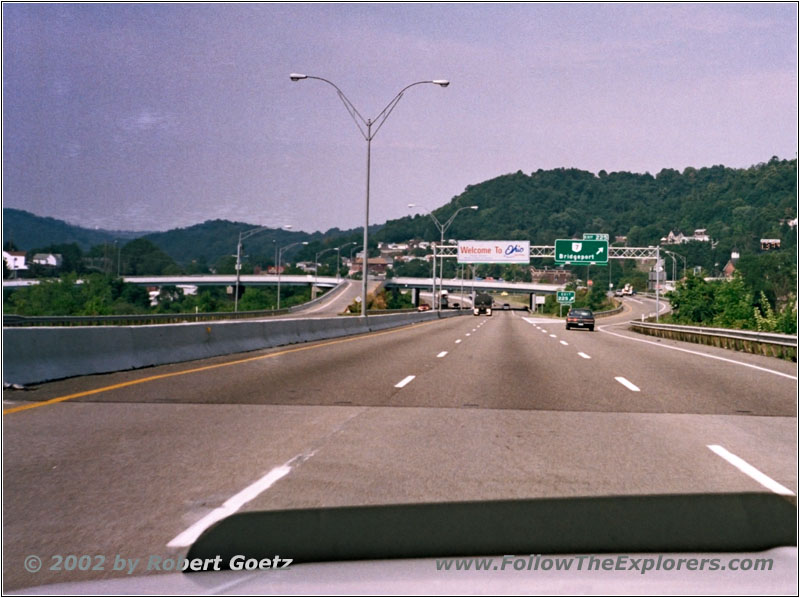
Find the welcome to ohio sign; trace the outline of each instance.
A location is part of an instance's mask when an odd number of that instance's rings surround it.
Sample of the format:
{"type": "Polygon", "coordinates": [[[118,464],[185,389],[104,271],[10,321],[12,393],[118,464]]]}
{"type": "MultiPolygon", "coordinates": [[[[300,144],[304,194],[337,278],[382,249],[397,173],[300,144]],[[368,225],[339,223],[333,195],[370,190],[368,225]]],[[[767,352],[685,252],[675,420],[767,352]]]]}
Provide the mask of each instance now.
{"type": "Polygon", "coordinates": [[[458,241],[458,263],[470,264],[493,263],[530,264],[530,241],[458,241]]]}

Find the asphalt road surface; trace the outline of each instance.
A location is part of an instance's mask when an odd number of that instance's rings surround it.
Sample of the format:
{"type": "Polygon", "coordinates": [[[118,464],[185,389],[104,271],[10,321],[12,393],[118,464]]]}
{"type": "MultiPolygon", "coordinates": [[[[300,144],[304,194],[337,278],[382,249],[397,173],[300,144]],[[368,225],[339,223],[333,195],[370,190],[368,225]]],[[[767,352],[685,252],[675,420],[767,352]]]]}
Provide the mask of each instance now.
{"type": "Polygon", "coordinates": [[[129,372],[64,380],[21,391],[4,390],[3,512],[4,590],[68,581],[125,576],[109,569],[116,556],[128,559],[184,555],[191,540],[215,520],[234,511],[346,505],[597,495],[773,491],[792,499],[797,490],[796,363],[639,335],[628,331],[624,323],[654,309],[654,301],[627,300],[624,314],[598,320],[597,331],[565,330],[563,320],[526,316],[523,312],[497,311],[490,317],[463,316],[376,333],[129,372]],[[55,555],[105,556],[104,571],[52,571],[55,555]],[[31,554],[42,559],[42,570],[31,574],[24,567],[31,554]]]}

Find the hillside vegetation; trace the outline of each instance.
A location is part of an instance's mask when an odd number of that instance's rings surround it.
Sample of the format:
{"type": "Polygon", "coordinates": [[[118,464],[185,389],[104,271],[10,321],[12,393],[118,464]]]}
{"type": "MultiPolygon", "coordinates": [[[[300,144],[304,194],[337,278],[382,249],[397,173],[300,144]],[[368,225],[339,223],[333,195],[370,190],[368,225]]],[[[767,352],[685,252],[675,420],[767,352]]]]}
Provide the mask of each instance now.
{"type": "MultiPolygon", "coordinates": [[[[444,221],[460,206],[479,205],[479,211],[462,211],[447,232],[447,237],[457,239],[528,239],[534,244],[549,245],[557,238],[579,238],[583,232],[608,233],[611,237],[626,236],[628,246],[655,246],[671,231],[692,234],[695,229],[705,228],[712,239],[723,266],[733,248],[742,253],[758,252],[760,238],[781,238],[783,249],[796,247],[794,231],[781,221],[797,217],[797,160],[773,160],[743,170],[724,167],[687,168],[682,172],[665,168],[656,175],[601,171],[597,174],[574,169],[539,170],[528,175],[520,171],[471,186],[434,213],[440,221],[444,221]]],[[[379,239],[395,242],[411,238],[438,239],[439,233],[426,214],[387,222],[378,235],[379,239]]]]}

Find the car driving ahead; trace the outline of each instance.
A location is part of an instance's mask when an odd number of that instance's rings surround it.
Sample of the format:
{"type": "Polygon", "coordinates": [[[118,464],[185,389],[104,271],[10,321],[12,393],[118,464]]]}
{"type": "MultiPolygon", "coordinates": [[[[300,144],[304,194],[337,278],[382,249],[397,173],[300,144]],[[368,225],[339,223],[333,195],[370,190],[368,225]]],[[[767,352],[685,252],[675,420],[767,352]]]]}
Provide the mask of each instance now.
{"type": "Polygon", "coordinates": [[[575,328],[588,328],[588,330],[593,331],[595,324],[595,318],[591,309],[585,308],[576,308],[569,311],[566,322],[566,329],[575,328]]]}

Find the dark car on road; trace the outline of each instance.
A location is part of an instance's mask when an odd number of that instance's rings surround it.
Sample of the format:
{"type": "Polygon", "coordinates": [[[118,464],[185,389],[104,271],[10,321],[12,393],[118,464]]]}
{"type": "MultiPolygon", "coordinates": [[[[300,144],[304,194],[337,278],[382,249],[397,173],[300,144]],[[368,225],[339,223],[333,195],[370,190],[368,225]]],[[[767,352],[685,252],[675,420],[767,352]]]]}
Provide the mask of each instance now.
{"type": "Polygon", "coordinates": [[[595,318],[593,312],[589,309],[581,308],[579,309],[571,309],[567,315],[566,324],[566,329],[575,328],[588,328],[588,330],[593,331],[595,324],[595,318]]]}

